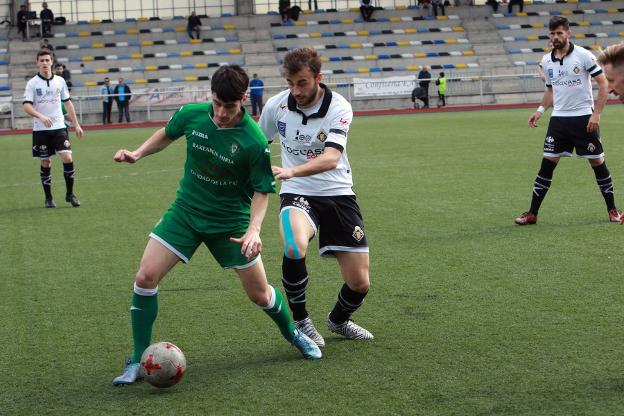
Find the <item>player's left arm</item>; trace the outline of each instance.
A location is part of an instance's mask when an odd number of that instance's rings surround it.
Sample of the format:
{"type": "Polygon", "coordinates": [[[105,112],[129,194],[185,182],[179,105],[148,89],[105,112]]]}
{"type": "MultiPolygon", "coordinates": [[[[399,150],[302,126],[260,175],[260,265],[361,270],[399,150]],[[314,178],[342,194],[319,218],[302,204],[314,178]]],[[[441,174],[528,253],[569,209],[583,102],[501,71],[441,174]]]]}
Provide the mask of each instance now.
{"type": "Polygon", "coordinates": [[[241,254],[243,255],[249,260],[260,254],[262,248],[262,244],[260,236],[261,227],[268,208],[269,198],[268,193],[258,192],[254,192],[251,203],[250,214],[250,220],[249,225],[244,235],[239,238],[230,237],[230,241],[241,244],[241,254]]]}
{"type": "Polygon", "coordinates": [[[74,127],[77,137],[82,138],[83,136],[83,131],[80,125],[76,116],[75,109],[71,100],[68,100],[64,102],[66,110],[67,110],[68,114],[68,116],[74,127]]]}
{"type": "Polygon", "coordinates": [[[593,132],[598,130],[600,121],[600,116],[607,101],[608,97],[608,82],[605,75],[601,72],[600,74],[593,77],[599,87],[598,96],[595,102],[594,110],[589,120],[587,127],[587,132],[593,132]]]}
{"type": "Polygon", "coordinates": [[[336,168],[340,159],[342,154],[342,150],[334,147],[329,147],[326,145],[323,153],[319,156],[310,160],[306,163],[288,168],[273,166],[272,169],[276,179],[285,180],[294,177],[298,177],[309,176],[331,170],[336,168]]]}

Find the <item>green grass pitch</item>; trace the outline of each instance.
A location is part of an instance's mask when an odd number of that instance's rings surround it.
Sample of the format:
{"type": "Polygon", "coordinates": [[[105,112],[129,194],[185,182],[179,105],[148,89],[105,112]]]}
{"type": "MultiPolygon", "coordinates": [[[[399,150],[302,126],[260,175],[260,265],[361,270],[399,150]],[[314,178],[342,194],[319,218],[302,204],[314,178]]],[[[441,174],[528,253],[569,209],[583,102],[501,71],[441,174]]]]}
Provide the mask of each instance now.
{"type": "MultiPolygon", "coordinates": [[[[336,263],[318,258],[315,239],[308,260],[311,282],[308,295],[310,313],[327,342],[323,361],[307,362],[281,338],[270,320],[246,298],[233,271],[222,271],[203,247],[188,266],[179,265],[160,285],[160,311],[152,339],[176,342],[186,354],[189,372],[178,386],[162,391],[145,384],[114,389],[110,381],[121,372],[124,357],[131,352],[129,309],[132,283],[149,231],[174,198],[184,159],[184,140],[134,165],[115,164],[111,158],[118,147],[136,148],[154,129],[88,131],[83,141],[73,140],[77,172],[76,193],[84,205],[76,210],[65,204],[61,162],[54,158],[53,189],[59,208],[44,210],[37,163],[30,158],[30,135],[0,137],[1,166],[0,201],[0,328],[2,383],[0,390],[0,415],[194,414],[443,415],[615,415],[624,413],[623,255],[624,227],[608,222],[605,206],[587,162],[575,158],[562,160],[536,226],[516,227],[512,219],[528,208],[534,178],[538,169],[547,118],[533,131],[525,124],[531,109],[355,118],[348,149],[371,250],[371,292],[354,318],[377,337],[373,342],[349,342],[330,335],[323,324],[341,285],[336,263]]],[[[612,105],[605,110],[601,124],[608,164],[615,182],[616,198],[624,208],[624,108],[612,105]]],[[[264,258],[270,281],[281,289],[281,251],[277,229],[278,198],[274,196],[263,228],[264,258]]],[[[273,144],[274,158],[280,146],[273,144]]]]}

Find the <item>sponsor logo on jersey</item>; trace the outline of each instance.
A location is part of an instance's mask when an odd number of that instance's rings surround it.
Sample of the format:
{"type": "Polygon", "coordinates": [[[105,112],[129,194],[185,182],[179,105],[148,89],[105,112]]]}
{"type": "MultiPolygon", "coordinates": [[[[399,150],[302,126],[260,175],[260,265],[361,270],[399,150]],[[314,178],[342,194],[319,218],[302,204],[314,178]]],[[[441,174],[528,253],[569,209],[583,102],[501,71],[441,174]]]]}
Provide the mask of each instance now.
{"type": "Polygon", "coordinates": [[[312,159],[323,154],[324,150],[323,148],[318,148],[298,149],[294,149],[287,145],[283,142],[281,142],[283,150],[295,156],[303,156],[307,159],[312,159]]]}
{"type": "Polygon", "coordinates": [[[41,88],[36,88],[36,95],[38,96],[42,96],[43,94],[43,92],[41,88]]]}
{"type": "Polygon", "coordinates": [[[554,76],[553,70],[552,68],[548,68],[547,73],[548,71],[548,77],[552,79],[554,76]]]}
{"type": "Polygon", "coordinates": [[[297,129],[294,140],[295,142],[309,146],[311,145],[312,140],[312,136],[304,133],[300,133],[299,129],[297,129]]]}
{"type": "Polygon", "coordinates": [[[286,136],[286,123],[281,121],[278,121],[277,125],[278,127],[278,131],[280,135],[281,136],[285,138],[286,136]]]}
{"type": "Polygon", "coordinates": [[[354,230],[352,235],[355,240],[359,242],[360,241],[364,238],[364,232],[361,228],[360,226],[355,226],[354,230]]]}
{"type": "Polygon", "coordinates": [[[569,80],[556,81],[552,81],[552,86],[559,86],[571,88],[576,87],[584,85],[583,84],[582,80],[579,78],[575,79],[569,80]]]}
{"type": "Polygon", "coordinates": [[[199,137],[204,139],[208,139],[209,138],[207,134],[194,130],[193,130],[191,134],[191,135],[199,137]]]}
{"type": "Polygon", "coordinates": [[[348,125],[349,121],[343,118],[340,118],[339,121],[340,124],[344,126],[348,125]]]}
{"type": "Polygon", "coordinates": [[[322,129],[318,132],[317,138],[320,142],[324,142],[327,138],[327,136],[326,132],[322,129]]]}
{"type": "Polygon", "coordinates": [[[548,143],[554,143],[554,138],[551,136],[547,136],[545,140],[548,143]]]}
{"type": "Polygon", "coordinates": [[[544,151],[547,152],[553,152],[555,149],[554,143],[555,141],[553,137],[551,136],[547,136],[545,140],[544,147],[544,151]]]}

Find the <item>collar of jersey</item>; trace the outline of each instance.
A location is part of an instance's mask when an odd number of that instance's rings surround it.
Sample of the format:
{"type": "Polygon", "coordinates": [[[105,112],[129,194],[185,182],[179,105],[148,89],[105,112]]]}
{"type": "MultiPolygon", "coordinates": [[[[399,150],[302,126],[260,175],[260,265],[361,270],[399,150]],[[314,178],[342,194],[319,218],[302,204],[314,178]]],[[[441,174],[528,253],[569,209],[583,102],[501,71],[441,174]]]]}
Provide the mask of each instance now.
{"type": "Polygon", "coordinates": [[[39,73],[37,73],[37,76],[43,80],[48,81],[52,80],[56,74],[52,73],[50,78],[46,78],[44,77],[39,73]]]}
{"type": "Polygon", "coordinates": [[[321,106],[317,112],[308,116],[307,116],[297,107],[296,102],[292,94],[289,94],[288,99],[288,109],[295,112],[299,113],[302,117],[302,124],[306,125],[309,119],[317,118],[321,118],[325,117],[328,111],[332,98],[332,93],[330,89],[324,84],[320,82],[319,86],[325,90],[321,106]]]}
{"type": "Polygon", "coordinates": [[[208,115],[211,121],[218,130],[231,129],[239,128],[244,127],[244,126],[247,122],[247,118],[245,117],[246,113],[245,107],[241,107],[242,113],[243,113],[241,119],[238,124],[232,127],[220,127],[213,118],[214,113],[213,110],[213,105],[211,101],[210,103],[209,102],[210,106],[209,108],[208,115]]]}
{"type": "Polygon", "coordinates": [[[560,62],[560,65],[563,65],[563,61],[565,57],[571,54],[574,49],[574,44],[571,42],[569,42],[570,47],[569,48],[568,52],[560,59],[555,57],[554,50],[554,48],[551,52],[551,59],[553,63],[556,62],[560,62]]]}

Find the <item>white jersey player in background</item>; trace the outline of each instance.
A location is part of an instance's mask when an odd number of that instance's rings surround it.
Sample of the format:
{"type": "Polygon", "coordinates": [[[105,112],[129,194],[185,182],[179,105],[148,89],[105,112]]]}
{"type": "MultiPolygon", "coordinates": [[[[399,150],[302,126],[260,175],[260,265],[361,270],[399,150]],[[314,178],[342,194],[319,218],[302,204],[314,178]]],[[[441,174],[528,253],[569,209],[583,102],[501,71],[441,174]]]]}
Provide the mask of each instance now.
{"type": "Polygon", "coordinates": [[[337,258],[344,282],[334,308],[327,317],[328,330],[351,339],[374,339],[370,332],[354,323],[350,318],[363,302],[369,288],[369,257],[362,216],[353,191],[352,175],[346,151],[348,133],[353,114],[350,104],[343,97],[321,84],[321,58],[312,48],[290,50],[284,57],[283,70],[289,88],[268,100],[260,118],[260,125],[270,142],[279,135],[281,149],[282,167],[272,166],[276,179],[282,180],[281,192],[280,229],[284,250],[282,267],[284,287],[297,328],[315,341],[320,348],[326,343],[314,326],[306,309],[306,292],[308,277],[305,261],[309,241],[318,233],[321,256],[337,258]]]}
{"type": "Polygon", "coordinates": [[[529,127],[534,128],[546,109],[553,105],[553,110],[544,142],[542,163],[534,183],[530,209],[514,220],[517,225],[528,225],[536,223],[539,208],[552,182],[554,170],[561,157],[570,157],[574,150],[578,157],[587,159],[593,170],[598,185],[606,204],[609,221],[620,222],[621,214],[616,207],[611,176],[604,159],[604,154],[599,130],[600,116],[608,97],[608,83],[601,69],[592,53],[570,42],[569,20],[562,16],[553,16],[549,23],[549,37],[553,50],[544,56],[540,65],[544,73],[546,88],[541,104],[528,120],[529,127]],[[598,98],[594,104],[592,92],[592,77],[599,86],[598,98]]]}
{"type": "Polygon", "coordinates": [[[33,117],[33,133],[32,154],[34,158],[40,159],[41,167],[40,176],[45,196],[44,207],[49,208],[56,207],[51,191],[51,156],[57,153],[63,164],[63,171],[66,184],[66,201],[74,207],[80,206],[80,202],[73,193],[73,188],[75,173],[69,137],[62,109],[62,103],[64,103],[71,121],[79,138],[83,137],[83,131],[78,123],[73,105],[71,101],[66,83],[63,78],[52,73],[52,56],[50,50],[42,49],[37,54],[38,74],[29,80],[25,89],[23,103],[24,111],[33,117]]]}

